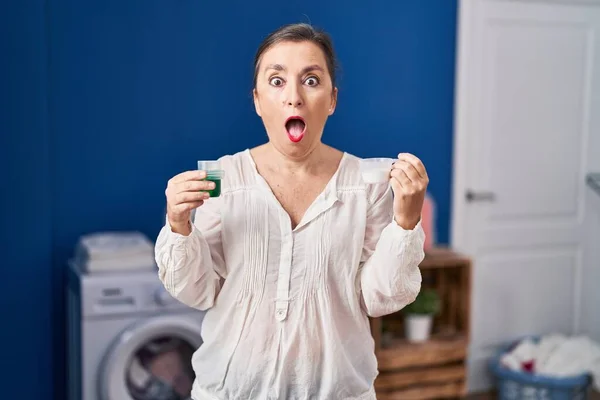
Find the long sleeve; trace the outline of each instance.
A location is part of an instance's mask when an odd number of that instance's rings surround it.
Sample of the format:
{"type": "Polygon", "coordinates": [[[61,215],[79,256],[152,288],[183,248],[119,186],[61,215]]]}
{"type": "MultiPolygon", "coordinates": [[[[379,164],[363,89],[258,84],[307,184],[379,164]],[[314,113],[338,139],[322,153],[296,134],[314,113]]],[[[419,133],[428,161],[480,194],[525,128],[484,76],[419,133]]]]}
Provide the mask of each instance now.
{"type": "Polygon", "coordinates": [[[190,235],[186,236],[173,232],[167,220],[157,238],[155,248],[155,257],[159,270],[159,277],[166,289],[172,296],[188,306],[202,310],[206,310],[212,307],[221,288],[222,280],[226,278],[226,273],[221,236],[221,215],[220,210],[222,198],[215,198],[207,201],[197,209],[194,221],[190,235]]]}
{"type": "Polygon", "coordinates": [[[361,260],[361,267],[359,275],[363,306],[368,315],[372,317],[377,317],[398,311],[414,301],[420,290],[422,277],[419,266],[424,257],[424,245],[425,235],[420,221],[413,230],[405,230],[396,223],[393,218],[393,195],[390,185],[375,185],[371,197],[371,206],[367,214],[367,221],[364,245],[361,260]]]}

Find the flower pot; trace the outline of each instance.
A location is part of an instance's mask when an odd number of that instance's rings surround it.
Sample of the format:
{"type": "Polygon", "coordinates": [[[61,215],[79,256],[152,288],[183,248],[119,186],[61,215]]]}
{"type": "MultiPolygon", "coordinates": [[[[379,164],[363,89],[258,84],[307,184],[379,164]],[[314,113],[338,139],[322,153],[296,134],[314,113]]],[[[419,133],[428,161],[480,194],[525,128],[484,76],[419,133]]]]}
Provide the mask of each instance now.
{"type": "Polygon", "coordinates": [[[423,315],[413,314],[411,315],[407,315],[404,322],[405,330],[405,336],[409,342],[424,342],[428,340],[430,336],[431,332],[433,317],[432,315],[423,315]]]}

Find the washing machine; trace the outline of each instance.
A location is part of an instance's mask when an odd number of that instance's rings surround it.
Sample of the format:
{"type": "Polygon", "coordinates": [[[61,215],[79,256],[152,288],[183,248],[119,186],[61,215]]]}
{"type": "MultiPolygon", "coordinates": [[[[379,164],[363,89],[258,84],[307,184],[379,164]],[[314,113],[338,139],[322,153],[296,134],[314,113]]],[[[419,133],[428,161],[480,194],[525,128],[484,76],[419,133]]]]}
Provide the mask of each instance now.
{"type": "Polygon", "coordinates": [[[194,376],[191,363],[192,353],[202,344],[201,329],[204,312],[189,307],[174,299],[164,288],[157,275],[157,270],[88,274],[71,261],[68,270],[68,331],[68,372],[68,400],[189,400],[194,376]]]}

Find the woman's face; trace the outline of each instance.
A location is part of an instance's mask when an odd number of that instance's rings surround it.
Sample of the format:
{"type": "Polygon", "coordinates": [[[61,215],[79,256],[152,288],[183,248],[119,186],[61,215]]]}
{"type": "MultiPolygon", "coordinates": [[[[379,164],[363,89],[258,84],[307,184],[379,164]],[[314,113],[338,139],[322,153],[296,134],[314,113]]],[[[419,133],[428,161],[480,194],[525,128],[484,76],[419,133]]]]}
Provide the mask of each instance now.
{"type": "Polygon", "coordinates": [[[282,42],[273,46],[262,55],[257,76],[257,82],[254,91],[254,102],[257,114],[262,118],[270,141],[279,151],[293,158],[301,158],[311,152],[320,142],[327,117],[334,113],[337,97],[337,89],[333,88],[324,53],[315,43],[307,42],[282,42]]]}

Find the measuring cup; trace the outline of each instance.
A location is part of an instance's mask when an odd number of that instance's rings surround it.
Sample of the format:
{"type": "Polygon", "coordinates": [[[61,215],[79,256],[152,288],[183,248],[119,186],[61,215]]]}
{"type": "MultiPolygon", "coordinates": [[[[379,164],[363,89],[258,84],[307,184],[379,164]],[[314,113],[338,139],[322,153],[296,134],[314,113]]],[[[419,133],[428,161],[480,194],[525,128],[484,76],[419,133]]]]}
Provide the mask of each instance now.
{"type": "Polygon", "coordinates": [[[373,184],[389,182],[390,174],[393,163],[397,160],[390,158],[366,158],[359,161],[359,166],[360,172],[364,181],[369,184],[373,184]]]}
{"type": "Polygon", "coordinates": [[[211,190],[207,191],[210,197],[219,197],[221,193],[221,181],[224,176],[224,172],[221,168],[220,162],[217,160],[213,160],[211,161],[198,161],[198,170],[202,170],[206,172],[206,176],[205,180],[208,181],[214,182],[215,188],[211,190]]]}

